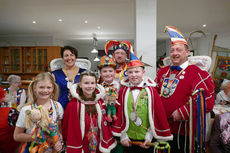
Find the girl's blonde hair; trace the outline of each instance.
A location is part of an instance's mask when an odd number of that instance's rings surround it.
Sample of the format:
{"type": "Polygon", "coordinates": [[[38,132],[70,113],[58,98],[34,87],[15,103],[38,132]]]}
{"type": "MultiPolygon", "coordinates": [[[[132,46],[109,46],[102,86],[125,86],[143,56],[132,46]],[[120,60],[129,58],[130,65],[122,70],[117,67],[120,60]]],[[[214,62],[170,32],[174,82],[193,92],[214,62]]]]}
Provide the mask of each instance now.
{"type": "Polygon", "coordinates": [[[54,90],[53,88],[53,93],[51,98],[56,101],[58,99],[59,91],[58,85],[56,83],[54,78],[50,73],[46,72],[41,72],[43,73],[39,73],[36,77],[36,79],[31,82],[28,88],[28,101],[27,103],[28,105],[34,103],[34,102],[36,99],[36,95],[33,93],[35,93],[33,88],[37,85],[38,82],[46,80],[50,81],[52,83],[54,90]]]}

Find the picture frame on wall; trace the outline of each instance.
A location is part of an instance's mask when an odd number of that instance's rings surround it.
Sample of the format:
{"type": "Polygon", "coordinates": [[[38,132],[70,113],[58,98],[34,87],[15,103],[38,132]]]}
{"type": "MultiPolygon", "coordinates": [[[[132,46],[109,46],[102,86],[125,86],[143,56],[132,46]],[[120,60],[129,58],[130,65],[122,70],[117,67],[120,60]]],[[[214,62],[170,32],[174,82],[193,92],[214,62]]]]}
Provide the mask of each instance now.
{"type": "Polygon", "coordinates": [[[221,79],[226,79],[230,80],[230,57],[221,56],[217,56],[216,59],[215,65],[214,67],[213,74],[212,74],[214,78],[221,79]]]}

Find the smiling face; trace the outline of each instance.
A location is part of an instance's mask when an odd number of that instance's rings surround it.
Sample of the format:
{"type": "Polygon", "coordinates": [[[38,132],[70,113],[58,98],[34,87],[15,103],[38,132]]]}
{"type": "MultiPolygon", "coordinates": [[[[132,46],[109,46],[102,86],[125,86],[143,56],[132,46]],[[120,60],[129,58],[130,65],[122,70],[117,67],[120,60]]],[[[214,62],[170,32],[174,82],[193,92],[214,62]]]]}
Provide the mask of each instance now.
{"type": "Polygon", "coordinates": [[[43,81],[38,81],[37,84],[34,85],[33,89],[35,96],[36,94],[37,100],[37,101],[42,100],[46,100],[50,99],[50,98],[53,93],[54,89],[53,85],[50,80],[41,80],[43,81]]]}
{"type": "Polygon", "coordinates": [[[129,68],[127,71],[127,75],[130,82],[135,86],[139,85],[142,81],[145,74],[145,70],[141,67],[135,67],[133,68],[129,68]]]}
{"type": "Polygon", "coordinates": [[[69,50],[65,50],[63,54],[63,61],[65,65],[65,66],[69,67],[73,67],[75,64],[76,60],[76,56],[69,50]]]}
{"type": "Polygon", "coordinates": [[[113,53],[113,58],[114,56],[115,61],[117,64],[121,64],[126,62],[127,55],[125,51],[122,49],[118,49],[114,51],[116,52],[113,53]]]}
{"type": "Polygon", "coordinates": [[[110,83],[114,80],[115,76],[116,72],[115,74],[115,69],[114,68],[110,66],[105,66],[107,67],[104,67],[100,70],[101,76],[104,81],[108,83],[110,83]]]}
{"type": "Polygon", "coordinates": [[[190,52],[185,46],[186,45],[179,43],[175,43],[177,44],[173,44],[171,47],[170,54],[170,58],[174,66],[178,66],[182,64],[187,61],[188,56],[190,52]]]}
{"type": "Polygon", "coordinates": [[[84,75],[82,79],[79,83],[80,88],[81,88],[83,93],[85,97],[90,98],[92,98],[93,92],[95,91],[96,85],[96,78],[94,76],[90,76],[84,75]]]}

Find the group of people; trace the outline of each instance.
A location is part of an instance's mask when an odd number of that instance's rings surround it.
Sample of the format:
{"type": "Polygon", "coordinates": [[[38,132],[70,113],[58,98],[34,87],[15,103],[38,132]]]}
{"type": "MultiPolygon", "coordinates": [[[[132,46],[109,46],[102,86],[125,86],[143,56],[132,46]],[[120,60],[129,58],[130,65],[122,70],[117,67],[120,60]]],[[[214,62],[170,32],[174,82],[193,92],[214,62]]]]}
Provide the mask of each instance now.
{"type": "MultiPolygon", "coordinates": [[[[213,108],[215,99],[214,84],[209,73],[194,65],[190,65],[188,62],[189,49],[186,41],[178,30],[174,27],[167,27],[169,33],[172,41],[170,53],[170,57],[172,64],[159,69],[155,81],[145,75],[145,66],[135,55],[132,44],[127,41],[108,41],[105,45],[106,55],[102,57],[98,69],[100,72],[100,79],[93,72],[80,68],[75,65],[78,54],[77,50],[70,46],[65,46],[61,51],[61,56],[65,66],[59,70],[55,70],[52,74],[45,72],[37,75],[28,88],[28,99],[26,105],[21,108],[14,133],[14,138],[16,141],[23,142],[19,151],[21,153],[45,151],[56,152],[60,152],[65,149],[66,153],[81,153],[114,152],[118,153],[139,152],[153,152],[155,147],[149,147],[156,142],[168,142],[172,148],[167,145],[160,147],[173,153],[189,152],[189,137],[195,137],[196,129],[196,124],[190,129],[189,122],[190,112],[196,112],[198,95],[194,93],[200,88],[205,92],[206,113],[210,112],[213,108]],[[112,55],[108,55],[110,47],[114,47],[112,55]],[[48,120],[44,120],[43,115],[38,114],[47,114],[48,120]],[[190,102],[192,105],[194,110],[190,110],[190,102]],[[33,126],[28,126],[31,121],[33,126]],[[191,129],[192,135],[188,135],[191,129]],[[33,110],[39,110],[35,113],[33,110]]],[[[196,123],[197,115],[193,113],[192,120],[196,123]]],[[[194,142],[192,148],[194,152],[194,142]]]]}

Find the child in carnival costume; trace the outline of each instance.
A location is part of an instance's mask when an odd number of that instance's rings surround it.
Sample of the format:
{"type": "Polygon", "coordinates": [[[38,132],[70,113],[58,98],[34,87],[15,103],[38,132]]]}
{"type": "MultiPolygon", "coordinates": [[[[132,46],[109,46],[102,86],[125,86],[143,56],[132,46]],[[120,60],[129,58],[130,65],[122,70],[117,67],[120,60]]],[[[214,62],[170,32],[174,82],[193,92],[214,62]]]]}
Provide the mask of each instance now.
{"type": "Polygon", "coordinates": [[[73,97],[66,107],[63,120],[63,139],[66,143],[66,149],[67,153],[92,153],[109,152],[115,147],[117,143],[112,134],[110,124],[106,120],[106,107],[102,98],[105,94],[105,90],[101,85],[97,84],[97,78],[95,74],[88,71],[86,71],[80,74],[79,84],[72,84],[70,87],[70,92],[73,97]]]}
{"type": "Polygon", "coordinates": [[[115,80],[116,64],[115,65],[114,60],[111,56],[106,55],[101,58],[101,62],[98,68],[100,70],[100,74],[103,81],[101,84],[104,87],[106,94],[104,98],[105,103],[107,107],[107,121],[110,122],[117,120],[115,103],[116,104],[121,105],[117,102],[119,87],[119,82],[115,80]]]}
{"type": "Polygon", "coordinates": [[[167,141],[173,139],[168,123],[164,108],[159,96],[157,92],[154,88],[156,86],[155,82],[148,77],[144,77],[145,72],[143,63],[141,63],[134,53],[130,53],[130,62],[128,63],[127,72],[128,78],[121,81],[123,86],[119,92],[119,96],[118,100],[121,105],[117,111],[118,116],[118,120],[113,123],[113,131],[115,136],[120,136],[120,141],[123,146],[125,146],[125,152],[139,153],[140,152],[153,152],[153,148],[149,148],[148,143],[156,140],[161,141],[167,141]],[[131,145],[131,141],[143,141],[137,146],[131,145]]]}
{"type": "Polygon", "coordinates": [[[24,153],[56,152],[61,151],[63,147],[61,131],[61,122],[63,114],[63,108],[59,102],[55,101],[58,97],[58,87],[53,77],[47,72],[41,73],[36,76],[36,79],[31,82],[28,88],[29,97],[27,105],[26,105],[21,109],[14,133],[14,138],[16,141],[23,142],[21,147],[18,153],[24,153]]]}

